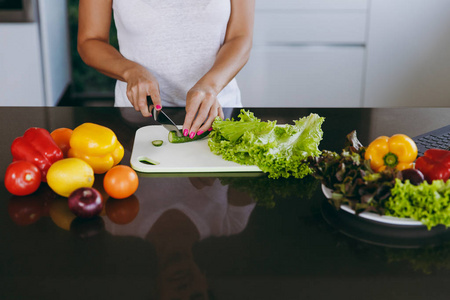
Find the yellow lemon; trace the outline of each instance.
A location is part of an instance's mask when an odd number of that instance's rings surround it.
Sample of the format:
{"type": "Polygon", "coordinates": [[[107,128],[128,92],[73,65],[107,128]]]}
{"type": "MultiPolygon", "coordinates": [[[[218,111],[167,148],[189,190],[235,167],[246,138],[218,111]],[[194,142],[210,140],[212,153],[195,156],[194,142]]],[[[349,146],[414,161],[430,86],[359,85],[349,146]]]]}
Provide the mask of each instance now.
{"type": "Polygon", "coordinates": [[[54,192],[64,197],[68,197],[75,190],[82,187],[92,187],[94,182],[94,172],[92,167],[86,162],[78,158],[65,158],[53,163],[49,169],[47,175],[47,183],[54,192]]]}

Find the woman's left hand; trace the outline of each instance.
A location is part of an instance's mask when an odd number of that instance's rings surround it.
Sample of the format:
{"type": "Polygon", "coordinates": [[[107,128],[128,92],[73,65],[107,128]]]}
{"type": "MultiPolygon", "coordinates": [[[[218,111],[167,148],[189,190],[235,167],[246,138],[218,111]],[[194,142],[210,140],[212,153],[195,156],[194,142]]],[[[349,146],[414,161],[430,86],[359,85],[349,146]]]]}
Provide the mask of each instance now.
{"type": "Polygon", "coordinates": [[[186,104],[186,115],[183,127],[183,135],[193,138],[195,135],[199,135],[208,130],[210,130],[214,119],[218,116],[223,119],[224,117],[222,108],[217,99],[217,92],[212,87],[205,85],[197,84],[187,93],[186,104]]]}

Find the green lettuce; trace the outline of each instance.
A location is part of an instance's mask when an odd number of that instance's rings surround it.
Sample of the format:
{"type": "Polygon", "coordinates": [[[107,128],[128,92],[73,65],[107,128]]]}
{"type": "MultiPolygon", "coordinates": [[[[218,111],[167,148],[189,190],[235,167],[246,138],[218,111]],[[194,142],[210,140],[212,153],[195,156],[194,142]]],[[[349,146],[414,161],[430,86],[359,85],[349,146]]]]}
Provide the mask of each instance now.
{"type": "Polygon", "coordinates": [[[321,128],[324,118],[314,114],[296,120],[293,125],[277,126],[276,121],[261,122],[251,111],[241,110],[237,120],[222,120],[218,118],[213,122],[213,129],[208,142],[211,151],[227,160],[244,165],[256,165],[271,178],[289,177],[302,178],[311,173],[307,160],[308,156],[318,156],[321,152],[318,147],[324,133],[321,128]]]}
{"type": "Polygon", "coordinates": [[[411,218],[419,221],[426,225],[429,229],[440,224],[450,227],[450,180],[446,182],[442,180],[434,180],[431,184],[424,182],[416,186],[412,184],[407,180],[403,183],[397,178],[395,185],[391,191],[391,196],[385,204],[386,211],[385,214],[397,217],[411,218]]]}

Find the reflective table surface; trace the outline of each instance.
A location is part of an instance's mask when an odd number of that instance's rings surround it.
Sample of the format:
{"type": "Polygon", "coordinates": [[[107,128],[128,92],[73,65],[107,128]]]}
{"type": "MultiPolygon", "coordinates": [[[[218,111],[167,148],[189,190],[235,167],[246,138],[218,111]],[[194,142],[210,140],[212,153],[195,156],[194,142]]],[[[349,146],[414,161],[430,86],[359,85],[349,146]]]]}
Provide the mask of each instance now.
{"type": "MultiPolygon", "coordinates": [[[[335,209],[328,204],[321,190],[319,182],[312,178],[271,180],[266,177],[246,174],[190,174],[178,175],[138,173],[140,184],[134,196],[121,200],[108,198],[102,190],[102,175],[96,175],[95,185],[107,199],[104,210],[99,217],[87,220],[78,219],[68,210],[67,199],[57,196],[44,184],[32,195],[21,197],[13,196],[1,185],[0,192],[0,299],[450,299],[450,232],[445,228],[437,227],[428,231],[425,226],[405,227],[375,223],[335,209]]],[[[396,109],[344,108],[272,109],[250,108],[261,120],[277,120],[279,124],[289,123],[312,112],[326,118],[322,127],[325,134],[319,148],[340,152],[349,131],[356,130],[360,141],[365,145],[378,136],[403,133],[412,137],[449,124],[450,108],[400,108],[396,109]]],[[[42,127],[50,131],[62,127],[73,128],[85,122],[92,122],[112,128],[125,149],[125,155],[121,164],[129,165],[136,129],[156,123],[144,118],[132,109],[64,107],[25,108],[1,107],[0,112],[2,182],[6,168],[12,159],[10,148],[12,141],[30,127],[42,127]]],[[[179,124],[184,120],[184,109],[166,108],[166,112],[179,124]]],[[[226,117],[236,117],[240,109],[225,109],[226,117]]]]}

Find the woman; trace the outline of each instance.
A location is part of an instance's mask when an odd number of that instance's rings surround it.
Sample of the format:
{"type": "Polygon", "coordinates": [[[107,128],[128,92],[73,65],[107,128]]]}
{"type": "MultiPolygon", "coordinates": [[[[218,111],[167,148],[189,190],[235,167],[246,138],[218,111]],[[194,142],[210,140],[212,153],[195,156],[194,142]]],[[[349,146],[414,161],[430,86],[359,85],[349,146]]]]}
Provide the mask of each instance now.
{"type": "Polygon", "coordinates": [[[79,13],[78,50],[85,63],[103,73],[118,80],[115,91],[115,106],[132,106],[144,116],[149,117],[154,104],[158,111],[164,106],[186,106],[186,115],[182,131],[185,136],[193,137],[211,128],[212,123],[217,116],[223,118],[222,106],[237,107],[242,106],[240,99],[240,91],[234,78],[248,60],[252,44],[254,12],[254,0],[79,0],[79,13]],[[109,44],[109,31],[113,12],[118,34],[120,52],[109,44]],[[147,96],[151,97],[153,104],[147,103],[147,96]]]}

